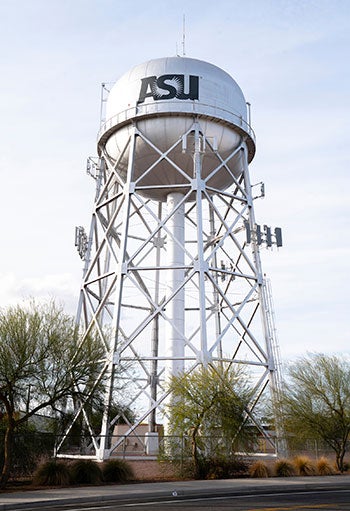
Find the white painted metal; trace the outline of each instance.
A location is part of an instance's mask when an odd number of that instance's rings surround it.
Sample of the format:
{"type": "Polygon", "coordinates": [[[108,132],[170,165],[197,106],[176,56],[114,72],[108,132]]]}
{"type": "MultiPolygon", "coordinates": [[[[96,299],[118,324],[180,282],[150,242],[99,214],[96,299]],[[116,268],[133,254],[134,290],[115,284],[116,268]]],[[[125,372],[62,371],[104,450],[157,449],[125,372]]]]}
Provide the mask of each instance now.
{"type": "MultiPolygon", "coordinates": [[[[179,57],[172,57],[153,60],[137,66],[120,78],[111,90],[106,106],[106,122],[102,125],[99,135],[100,144],[114,163],[119,159],[118,170],[124,176],[127,163],[127,154],[122,152],[129,138],[133,120],[137,122],[138,128],[161,152],[153,151],[148,143],[138,139],[137,156],[134,172],[135,181],[142,176],[139,184],[144,187],[143,194],[154,199],[166,200],[166,185],[180,184],[182,192],[190,186],[189,179],[192,175],[192,159],[189,153],[182,151],[182,147],[176,146],[172,148],[181,135],[191,127],[194,115],[201,120],[201,128],[206,138],[215,145],[223,158],[227,157],[241,142],[241,136],[245,135],[249,161],[253,158],[255,150],[254,135],[247,121],[247,107],[242,91],[232,77],[216,66],[199,60],[179,57]],[[146,91],[154,91],[154,96],[147,97],[140,103],[140,88],[141,80],[150,77],[169,77],[164,83],[180,92],[189,92],[189,75],[198,78],[198,99],[189,99],[181,100],[177,96],[169,98],[167,91],[160,89],[156,82],[154,86],[149,85],[146,91]],[[166,157],[161,161],[146,175],[145,171],[159,156],[167,152],[176,166],[171,166],[166,157]],[[178,82],[183,75],[184,83],[178,82]],[[165,98],[159,99],[163,92],[165,98]],[[163,187],[156,189],[155,184],[163,187]]],[[[234,182],[231,174],[237,176],[240,172],[241,163],[238,158],[231,158],[227,163],[227,169],[213,176],[209,184],[216,188],[225,189],[234,182]]],[[[216,162],[214,155],[208,153],[202,164],[202,174],[204,178],[214,170],[216,162]]],[[[188,146],[193,142],[189,139],[188,146]]]]}
{"type": "MultiPolygon", "coordinates": [[[[268,323],[259,250],[254,236],[250,247],[246,245],[245,222],[254,230],[255,220],[248,165],[255,151],[254,135],[246,120],[245,100],[236,82],[221,70],[209,64],[186,58],[157,59],[135,68],[118,81],[107,102],[107,120],[99,135],[100,166],[98,184],[80,302],[78,320],[84,334],[83,341],[92,334],[99,338],[105,353],[95,387],[103,377],[107,382],[104,417],[101,432],[87,427],[92,440],[85,453],[102,460],[116,453],[125,439],[113,437],[113,428],[119,417],[110,415],[110,406],[114,398],[137,410],[137,421],[129,425],[126,436],[137,433],[138,426],[147,420],[151,434],[155,432],[157,423],[167,421],[167,403],[171,402],[167,385],[170,374],[190,371],[198,365],[227,361],[248,366],[255,382],[255,392],[247,414],[265,436],[256,411],[259,400],[269,386],[274,387],[276,370],[268,323]],[[200,75],[199,100],[174,98],[170,101],[153,99],[152,93],[138,105],[141,77],[167,75],[200,75]]],[[[84,403],[76,411],[74,421],[84,412],[85,422],[90,425],[84,403]]],[[[66,435],[57,449],[59,454],[66,455],[66,435]]]]}
{"type": "Polygon", "coordinates": [[[185,274],[184,261],[185,240],[184,231],[185,217],[184,198],[183,194],[175,192],[169,194],[167,198],[168,215],[170,215],[169,226],[169,234],[167,237],[167,248],[168,269],[166,296],[169,301],[169,305],[167,308],[167,314],[171,319],[166,326],[166,341],[165,356],[167,360],[166,375],[166,380],[169,380],[171,376],[181,373],[184,369],[184,359],[185,355],[184,344],[184,339],[185,331],[184,327],[185,311],[185,304],[183,283],[185,274]]]}

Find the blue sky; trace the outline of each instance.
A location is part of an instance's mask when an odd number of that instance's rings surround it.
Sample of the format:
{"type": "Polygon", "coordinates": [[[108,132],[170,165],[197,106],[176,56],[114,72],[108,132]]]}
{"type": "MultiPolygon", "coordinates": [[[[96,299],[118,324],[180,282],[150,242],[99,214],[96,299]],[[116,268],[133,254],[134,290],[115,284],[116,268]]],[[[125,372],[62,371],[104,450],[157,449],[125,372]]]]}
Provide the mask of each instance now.
{"type": "Polygon", "coordinates": [[[85,158],[96,153],[96,136],[99,124],[101,82],[113,82],[132,66],[149,59],[176,54],[182,50],[182,17],[186,16],[186,55],[211,62],[226,70],[239,84],[252,107],[252,122],[257,138],[257,154],[251,166],[251,182],[265,181],[266,199],[256,201],[256,215],[259,222],[283,227],[284,246],[280,251],[262,251],[262,262],[273,288],[277,329],[283,358],[288,359],[308,351],[350,353],[349,307],[350,215],[349,186],[350,62],[350,3],[346,0],[238,0],[154,2],[107,0],[21,0],[14,2],[0,1],[0,60],[2,71],[0,102],[2,145],[0,155],[2,198],[0,203],[2,247],[0,258],[0,307],[19,302],[28,297],[54,297],[74,314],[83,266],[74,248],[74,226],[89,225],[95,182],[85,174],[85,158]]]}

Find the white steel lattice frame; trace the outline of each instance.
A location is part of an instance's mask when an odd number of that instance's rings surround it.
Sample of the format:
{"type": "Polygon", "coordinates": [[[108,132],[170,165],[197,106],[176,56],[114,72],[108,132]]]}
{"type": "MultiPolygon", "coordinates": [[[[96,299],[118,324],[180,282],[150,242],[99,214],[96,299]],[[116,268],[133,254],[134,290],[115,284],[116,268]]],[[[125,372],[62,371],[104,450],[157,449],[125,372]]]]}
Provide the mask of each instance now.
{"type": "MultiPolygon", "coordinates": [[[[103,378],[107,385],[104,414],[100,432],[92,431],[83,401],[77,409],[72,423],[83,413],[91,439],[89,454],[100,460],[108,458],[115,452],[122,440],[113,438],[112,431],[118,417],[110,416],[109,411],[113,398],[120,393],[126,406],[136,406],[140,413],[136,422],[129,425],[126,437],[147,419],[152,432],[157,421],[167,418],[166,402],[169,398],[166,383],[169,371],[179,370],[189,372],[200,364],[227,362],[248,365],[255,380],[255,391],[247,415],[271,444],[275,447],[274,441],[258,421],[257,405],[268,386],[274,392],[277,388],[276,372],[270,327],[267,315],[268,307],[258,245],[253,234],[251,244],[247,246],[245,226],[247,222],[254,234],[255,220],[246,144],[243,135],[240,145],[224,158],[202,132],[200,119],[194,119],[193,125],[166,152],[162,151],[134,125],[124,149],[117,161],[113,161],[102,146],[100,158],[95,200],[77,317],[83,335],[82,342],[93,332],[98,337],[105,354],[94,389],[103,378]],[[143,185],[143,179],[165,159],[174,173],[181,176],[182,184],[166,185],[165,194],[178,197],[168,210],[164,201],[149,199],[153,190],[160,191],[161,185],[143,185]],[[141,139],[158,157],[141,175],[134,179],[136,143],[141,139]],[[193,172],[190,176],[170,158],[175,147],[192,152],[193,172]],[[218,173],[229,173],[232,184],[232,190],[219,190],[210,186],[210,180],[218,173]],[[166,337],[168,327],[183,344],[183,352],[175,356],[169,352],[166,337]],[[182,296],[184,305],[183,324],[174,319],[171,304],[182,296]],[[203,159],[209,152],[216,162],[208,176],[203,179],[201,171],[203,159]],[[178,239],[172,223],[178,210],[183,217],[184,238],[178,239]],[[168,250],[170,246],[181,248],[183,261],[169,264],[168,250]],[[229,162],[240,155],[241,172],[235,176],[229,168],[229,162]],[[176,272],[183,277],[169,288],[169,276],[176,272]],[[186,137],[192,137],[191,150],[187,149],[186,137]],[[120,167],[127,157],[127,169],[120,167]]],[[[64,456],[63,445],[69,429],[57,448],[57,454],[64,456]]]]}

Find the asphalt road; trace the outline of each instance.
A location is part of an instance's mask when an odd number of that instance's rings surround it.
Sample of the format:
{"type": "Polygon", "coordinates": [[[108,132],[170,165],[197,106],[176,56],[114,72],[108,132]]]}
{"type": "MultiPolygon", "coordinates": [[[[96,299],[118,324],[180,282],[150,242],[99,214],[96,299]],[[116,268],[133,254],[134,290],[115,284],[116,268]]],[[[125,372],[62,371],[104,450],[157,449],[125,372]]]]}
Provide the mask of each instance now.
{"type": "Polygon", "coordinates": [[[181,481],[76,487],[52,488],[32,491],[6,492],[0,493],[0,511],[20,510],[31,511],[116,511],[120,510],[151,511],[222,510],[243,511],[293,511],[297,510],[350,511],[350,476],[346,475],[328,476],[256,479],[247,478],[243,479],[200,481],[181,481]]]}
{"type": "Polygon", "coordinates": [[[25,507],[26,511],[38,510],[63,511],[116,511],[120,510],[147,511],[189,511],[218,511],[222,510],[241,511],[299,511],[303,510],[338,511],[350,511],[350,489],[336,489],[326,490],[288,491],[279,491],[268,493],[260,493],[241,495],[221,495],[193,496],[171,495],[171,497],[143,498],[139,501],[128,499],[100,503],[96,502],[54,506],[48,504],[37,507],[25,507]]]}
{"type": "Polygon", "coordinates": [[[121,509],[143,510],[186,511],[184,510],[199,511],[203,510],[210,511],[228,510],[237,511],[290,511],[295,510],[350,511],[350,491],[338,490],[330,492],[304,492],[282,493],[266,495],[246,495],[229,497],[225,496],[208,497],[204,499],[180,500],[176,502],[172,501],[155,502],[139,505],[135,504],[127,504],[110,508],[110,511],[121,509]]]}

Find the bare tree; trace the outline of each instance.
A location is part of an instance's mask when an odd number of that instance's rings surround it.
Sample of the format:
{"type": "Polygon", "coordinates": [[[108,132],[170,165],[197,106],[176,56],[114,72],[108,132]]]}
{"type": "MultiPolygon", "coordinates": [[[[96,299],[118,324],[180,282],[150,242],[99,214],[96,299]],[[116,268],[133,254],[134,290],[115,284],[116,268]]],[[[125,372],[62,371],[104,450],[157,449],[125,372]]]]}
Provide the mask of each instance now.
{"type": "Polygon", "coordinates": [[[16,306],[0,310],[0,405],[3,410],[6,427],[4,443],[4,457],[2,471],[0,478],[0,487],[5,487],[11,471],[11,453],[16,429],[35,414],[49,407],[53,407],[69,396],[75,395],[79,398],[80,389],[89,389],[88,381],[100,370],[101,362],[98,344],[91,339],[80,347],[79,342],[79,335],[72,318],[52,302],[45,305],[38,305],[33,302],[28,306],[16,306]]]}
{"type": "Polygon", "coordinates": [[[344,461],[350,430],[350,364],[348,360],[334,356],[327,356],[323,354],[311,354],[296,361],[289,369],[289,381],[284,394],[283,401],[284,416],[286,429],[300,438],[311,438],[323,440],[336,453],[336,463],[339,470],[344,472],[344,461]]]}

